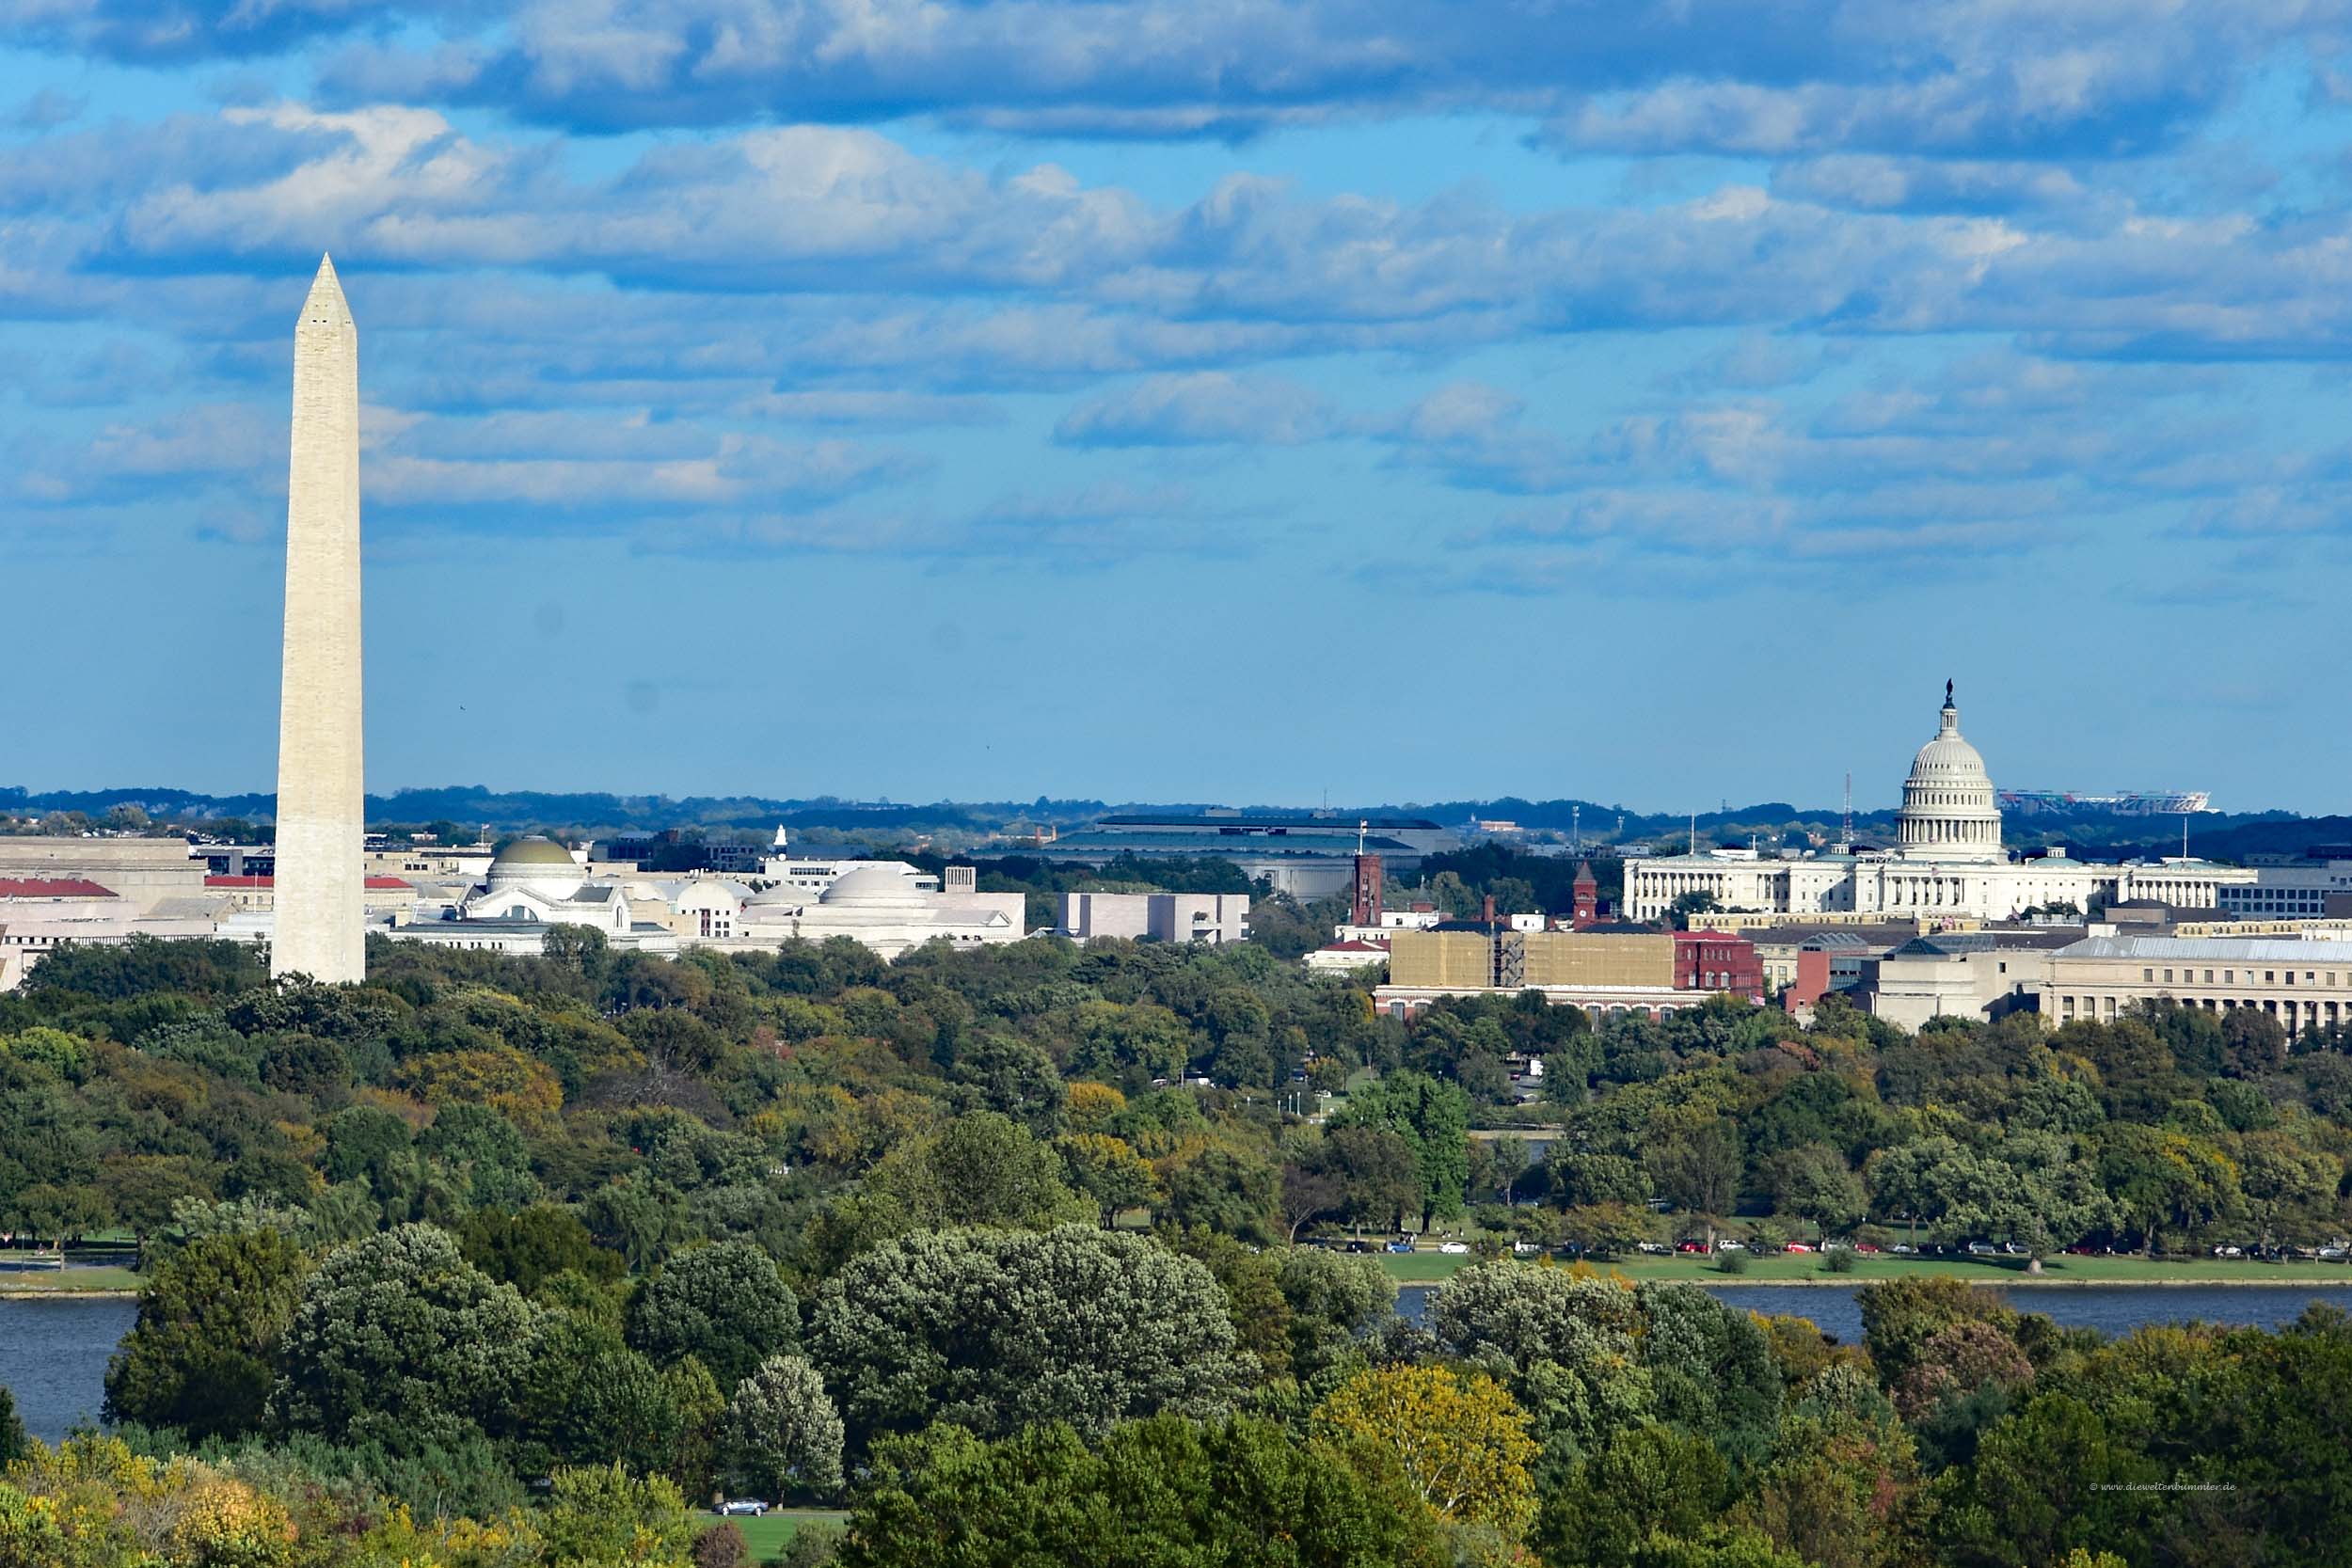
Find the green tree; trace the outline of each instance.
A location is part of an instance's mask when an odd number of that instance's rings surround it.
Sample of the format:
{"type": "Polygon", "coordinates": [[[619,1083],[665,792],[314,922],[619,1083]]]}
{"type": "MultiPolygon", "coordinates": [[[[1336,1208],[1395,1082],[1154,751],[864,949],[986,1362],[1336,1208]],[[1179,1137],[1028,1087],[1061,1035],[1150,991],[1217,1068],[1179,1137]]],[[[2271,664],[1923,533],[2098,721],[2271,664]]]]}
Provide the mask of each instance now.
{"type": "Polygon", "coordinates": [[[2278,1130],[2246,1133],[2238,1142],[2236,1155],[2240,1186],[2258,1226],[2260,1239],[2270,1243],[2289,1226],[2307,1232],[2315,1228],[2316,1216],[2334,1196],[2343,1180],[2344,1164],[2336,1156],[2303,1148],[2291,1134],[2278,1130]]]}
{"type": "Polygon", "coordinates": [[[1648,1210],[1616,1202],[1567,1209],[1561,1217],[1559,1233],[1588,1254],[1603,1258],[1622,1258],[1637,1252],[1642,1243],[1650,1239],[1656,1227],[1648,1210]]]}
{"type": "Polygon", "coordinates": [[[441,1107],[431,1126],[417,1137],[417,1147],[424,1155],[464,1180],[469,1206],[522,1210],[538,1196],[538,1184],[531,1172],[529,1151],[520,1133],[510,1120],[485,1105],[458,1104],[441,1107]]]}
{"type": "Polygon", "coordinates": [[[1336,1182],[1339,1211],[1352,1226],[1401,1228],[1406,1214],[1421,1206],[1423,1196],[1421,1161],[1411,1139],[1389,1129],[1365,1126],[1341,1126],[1328,1131],[1313,1155],[1313,1171],[1336,1182]]]}
{"type": "Polygon", "coordinates": [[[1418,1166],[1421,1203],[1431,1218],[1449,1218],[1461,1212],[1467,1184],[1469,1098],[1458,1085],[1443,1083],[1413,1071],[1398,1071],[1357,1091],[1333,1121],[1333,1128],[1364,1127],[1391,1132],[1404,1138],[1412,1148],[1418,1166]]]}
{"type": "Polygon", "coordinates": [[[493,1279],[511,1285],[528,1296],[536,1296],[548,1280],[566,1270],[607,1284],[621,1277],[628,1265],[620,1254],[599,1247],[585,1225],[567,1209],[538,1203],[512,1214],[498,1209],[479,1209],[468,1214],[456,1231],[466,1258],[493,1279]]]}
{"type": "Polygon", "coordinates": [[[1229,1411],[1252,1374],[1210,1271],[1142,1237],[1104,1231],[1090,1223],[1044,1232],[973,1231],[919,1234],[885,1243],[849,1263],[820,1292],[807,1341],[858,1447],[882,1433],[913,1430],[934,1420],[952,1421],[983,1434],[1009,1432],[1028,1421],[1065,1420],[1097,1433],[1120,1420],[1164,1410],[1205,1416],[1229,1411]]]}
{"type": "Polygon", "coordinates": [[[57,1250],[59,1269],[65,1266],[65,1243],[103,1226],[107,1216],[102,1194],[94,1188],[41,1183],[21,1188],[0,1210],[0,1224],[33,1240],[51,1243],[57,1250]]]}
{"type": "Polygon", "coordinates": [[[923,1227],[988,1226],[1045,1227],[1093,1214],[1092,1205],[1065,1183],[1063,1161],[1051,1145],[1038,1141],[1028,1131],[996,1111],[980,1111],[958,1117],[938,1132],[887,1157],[873,1174],[873,1187],[900,1203],[910,1222],[923,1227]]]}
{"type": "Polygon", "coordinates": [[[798,1354],[771,1356],[739,1385],[725,1412],[725,1452],[731,1471],[764,1497],[778,1497],[796,1491],[822,1497],[836,1492],[843,1479],[844,1425],[815,1368],[798,1354]]]}
{"type": "Polygon", "coordinates": [[[1929,1342],[1944,1329],[1964,1323],[1986,1323],[2006,1332],[2015,1323],[2015,1315],[1994,1294],[1950,1276],[1914,1276],[1865,1285],[1856,1294],[1864,1327],[1864,1343],[1884,1385],[1892,1387],[1918,1364],[1929,1342]]]}
{"type": "Polygon", "coordinates": [[[145,1267],[150,1239],[169,1227],[175,1207],[183,1200],[210,1196],[210,1190],[197,1174],[194,1162],[189,1156],[117,1154],[104,1159],[98,1180],[103,1206],[133,1233],[139,1254],[139,1265],[145,1267]]]}
{"type": "Polygon", "coordinates": [[[2027,1248],[2036,1269],[2042,1255],[2110,1222],[2116,1212],[2092,1167],[2071,1157],[2068,1139],[2055,1133],[2016,1133],[1988,1151],[1970,1148],[1947,1136],[1926,1138],[1874,1153],[1865,1173],[1880,1213],[1922,1218],[1947,1241],[2011,1240],[2027,1248]]]}
{"type": "Polygon", "coordinates": [[[1652,1183],[1640,1162],[1627,1155],[1573,1149],[1565,1143],[1555,1144],[1546,1162],[1552,1198],[1566,1207],[1587,1207],[1599,1204],[1646,1205],[1653,1195],[1652,1183]]]}
{"type": "Polygon", "coordinates": [[[275,1374],[273,1362],[312,1265],[307,1254],[283,1232],[266,1229],[199,1238],[156,1269],[142,1289],[137,1318],[109,1364],[105,1386],[106,1418],[179,1429],[195,1438],[239,1435],[260,1428],[275,1374]]]}
{"type": "Polygon", "coordinates": [[[1399,1490],[1369,1485],[1325,1446],[1295,1444],[1277,1426],[1247,1418],[1206,1425],[1164,1416],[1126,1423],[1099,1438],[1059,1424],[1035,1427],[993,1444],[947,1425],[889,1445],[878,1457],[874,1481],[860,1492],[839,1560],[843,1568],[941,1568],[985,1563],[1254,1564],[1268,1568],[1362,1568],[1438,1560],[1426,1512],[1399,1490]]]}
{"type": "Polygon", "coordinates": [[[307,1279],[278,1357],[281,1377],[270,1402],[274,1420],[287,1430],[315,1432],[335,1440],[377,1441],[395,1452],[429,1443],[452,1446],[477,1433],[498,1435],[511,1425],[516,1395],[532,1358],[539,1314],[511,1287],[494,1282],[466,1260],[453,1237],[432,1226],[410,1224],[339,1248],[307,1279]]]}
{"type": "Polygon", "coordinates": [[[961,1087],[966,1107],[997,1112],[1019,1123],[1039,1138],[1049,1138],[1061,1129],[1064,1091],[1061,1077],[1045,1053],[1033,1043],[1009,1035],[992,1033],[981,1037],[957,1057],[952,1081],[961,1087]]]}
{"type": "Polygon", "coordinates": [[[734,1386],[770,1357],[794,1348],[799,1329],[798,1303],[771,1259],[750,1243],[726,1242],[676,1255],[637,1295],[628,1317],[629,1342],[661,1364],[691,1355],[697,1357],[724,1388],[734,1386]]]}
{"type": "Polygon", "coordinates": [[[1123,1140],[1108,1134],[1080,1132],[1063,1138],[1057,1144],[1069,1170],[1070,1184],[1094,1203],[1105,1228],[1111,1227],[1118,1213],[1125,1210],[1150,1207],[1159,1196],[1159,1183],[1152,1167],[1123,1140]]]}
{"type": "Polygon", "coordinates": [[[1706,1435],[1646,1421],[1614,1433],[1594,1452],[1579,1458],[1569,1468],[1561,1485],[1544,1498],[1534,1539],[1546,1564],[1589,1564],[1596,1568],[1644,1568],[1650,1562],[1671,1562],[1679,1547],[1704,1540],[1729,1493],[1729,1468],[1706,1435]]]}
{"type": "Polygon", "coordinates": [[[1731,1211],[1743,1168],[1738,1134],[1729,1118],[1694,1102],[1659,1113],[1651,1118],[1644,1147],[1644,1164],[1659,1193],[1681,1210],[1705,1219],[1711,1244],[1715,1221],[1731,1211]]]}
{"type": "Polygon", "coordinates": [[[1339,1361],[1359,1339],[1375,1332],[1391,1317],[1398,1288],[1376,1258],[1335,1253],[1313,1248],[1294,1248],[1283,1252],[1276,1271],[1276,1284],[1290,1310],[1290,1358],[1295,1374],[1306,1380],[1339,1361]]]}
{"type": "Polygon", "coordinates": [[[4,1470],[29,1451],[29,1439],[16,1408],[13,1393],[6,1385],[0,1385],[0,1470],[4,1470]]]}
{"type": "Polygon", "coordinates": [[[1222,1144],[1209,1144],[1167,1159],[1157,1166],[1166,1196],[1160,1212],[1167,1222],[1181,1227],[1200,1227],[1246,1240],[1271,1241],[1278,1233],[1276,1217],[1279,1178],[1273,1164],[1252,1152],[1222,1144]]]}
{"type": "Polygon", "coordinates": [[[538,1528],[549,1568],[689,1568],[696,1531],[676,1486],[665,1478],[635,1478],[618,1464],[610,1466],[557,1470],[551,1479],[548,1503],[539,1517],[538,1528]]]}

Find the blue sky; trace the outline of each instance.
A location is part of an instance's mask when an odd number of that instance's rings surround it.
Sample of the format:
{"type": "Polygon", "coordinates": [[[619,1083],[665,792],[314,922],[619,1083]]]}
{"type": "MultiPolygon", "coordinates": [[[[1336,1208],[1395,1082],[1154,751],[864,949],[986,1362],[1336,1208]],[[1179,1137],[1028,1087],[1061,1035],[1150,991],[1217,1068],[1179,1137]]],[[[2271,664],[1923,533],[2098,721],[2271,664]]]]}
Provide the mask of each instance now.
{"type": "Polygon", "coordinates": [[[855,796],[1351,800],[1575,795],[1666,811],[1763,799],[1890,804],[1947,675],[1999,783],[2023,786],[2211,788],[2220,806],[2343,810],[2352,749],[2332,679],[2352,475],[2344,372],[2352,349],[2352,3],[1952,0],[1947,4],[1090,0],[13,0],[0,15],[0,568],[12,656],[0,693],[0,783],[256,788],[273,777],[291,325],[320,250],[333,250],[362,334],[370,783],[855,796]]]}

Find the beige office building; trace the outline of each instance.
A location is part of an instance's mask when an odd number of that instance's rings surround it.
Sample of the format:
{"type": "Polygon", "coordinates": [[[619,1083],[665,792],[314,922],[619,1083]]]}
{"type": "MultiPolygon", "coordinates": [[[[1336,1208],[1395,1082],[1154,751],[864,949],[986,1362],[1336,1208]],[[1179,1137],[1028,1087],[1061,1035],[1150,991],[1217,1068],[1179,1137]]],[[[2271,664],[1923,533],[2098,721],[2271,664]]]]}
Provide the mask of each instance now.
{"type": "Polygon", "coordinates": [[[2041,1013],[2053,1025],[2079,1020],[2114,1021],[2134,1004],[2167,998],[2218,1013],[2246,1007],[2275,1017],[2290,1036],[2352,1022],[2352,942],[2094,937],[2048,954],[2049,976],[2039,983],[2041,1013]]]}

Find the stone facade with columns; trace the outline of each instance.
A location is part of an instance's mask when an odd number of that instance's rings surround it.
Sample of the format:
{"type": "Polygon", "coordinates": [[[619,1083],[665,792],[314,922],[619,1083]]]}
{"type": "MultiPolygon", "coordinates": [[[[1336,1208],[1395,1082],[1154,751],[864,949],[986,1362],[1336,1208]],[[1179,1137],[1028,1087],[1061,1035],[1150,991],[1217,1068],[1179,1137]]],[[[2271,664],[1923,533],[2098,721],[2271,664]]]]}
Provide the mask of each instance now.
{"type": "Polygon", "coordinates": [[[1662,919],[1686,894],[1706,894],[1725,911],[1793,915],[1833,914],[1939,921],[2007,919],[2055,906],[2090,907],[2143,899],[2193,910],[2217,908],[2219,888],[2251,883],[2254,871],[2174,857],[2153,863],[2110,864],[2076,861],[2057,850],[2039,858],[2011,860],[2001,843],[2001,815],[1982,757],[1959,731],[1959,715],[1948,686],[1936,734],[1917,753],[1904,787],[1896,850],[1779,859],[1740,848],[1626,862],[1626,909],[1632,920],[1662,919]]]}

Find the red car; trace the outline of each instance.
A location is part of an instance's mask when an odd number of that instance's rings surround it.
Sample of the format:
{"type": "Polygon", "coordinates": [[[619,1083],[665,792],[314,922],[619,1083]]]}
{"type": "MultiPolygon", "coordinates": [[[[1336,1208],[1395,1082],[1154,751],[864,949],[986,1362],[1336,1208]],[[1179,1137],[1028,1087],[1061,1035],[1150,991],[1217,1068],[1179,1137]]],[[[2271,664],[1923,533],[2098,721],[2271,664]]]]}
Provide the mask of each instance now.
{"type": "Polygon", "coordinates": [[[1677,1243],[1676,1249],[1677,1253],[1690,1254],[1703,1254],[1708,1250],[1703,1243],[1689,1241],[1684,1241],[1677,1243]]]}
{"type": "Polygon", "coordinates": [[[1853,1248],[1857,1253],[1867,1254],[1879,1254],[1883,1249],[1876,1244],[1866,1243],[1858,1243],[1853,1248]]]}

